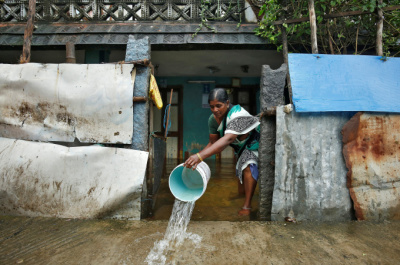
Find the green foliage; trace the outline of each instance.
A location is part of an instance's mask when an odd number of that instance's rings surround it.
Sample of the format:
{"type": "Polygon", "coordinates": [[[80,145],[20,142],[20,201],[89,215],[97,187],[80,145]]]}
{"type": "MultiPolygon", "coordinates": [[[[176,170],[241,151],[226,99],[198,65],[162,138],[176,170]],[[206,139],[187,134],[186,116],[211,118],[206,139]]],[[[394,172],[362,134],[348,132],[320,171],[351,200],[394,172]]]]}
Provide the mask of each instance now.
{"type": "MultiPolygon", "coordinates": [[[[384,0],[382,5],[378,5],[377,0],[315,0],[315,8],[317,24],[317,33],[319,53],[333,53],[337,54],[346,53],[348,48],[355,51],[358,54],[369,52],[375,48],[376,30],[376,24],[377,20],[376,9],[388,6],[400,5],[400,0],[384,0]],[[351,11],[358,11],[369,12],[366,14],[341,17],[328,19],[324,17],[330,14],[334,14],[351,11]]],[[[289,47],[291,51],[310,51],[310,26],[309,21],[298,23],[277,25],[273,22],[285,19],[307,18],[309,16],[308,7],[308,0],[266,0],[259,13],[262,18],[256,31],[256,34],[267,39],[280,48],[282,29],[285,28],[288,39],[289,47]]],[[[400,54],[400,10],[384,12],[384,23],[383,42],[384,50],[391,53],[395,56],[400,54]]]]}

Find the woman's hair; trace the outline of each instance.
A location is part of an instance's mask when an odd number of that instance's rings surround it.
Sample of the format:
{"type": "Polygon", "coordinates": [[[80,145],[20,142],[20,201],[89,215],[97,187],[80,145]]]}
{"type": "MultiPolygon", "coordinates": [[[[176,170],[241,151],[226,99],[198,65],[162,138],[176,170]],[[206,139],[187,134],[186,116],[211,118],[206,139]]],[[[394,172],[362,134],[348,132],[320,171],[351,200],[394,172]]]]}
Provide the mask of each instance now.
{"type": "Polygon", "coordinates": [[[216,100],[220,102],[226,103],[229,99],[229,97],[225,89],[221,88],[215,88],[209,93],[208,102],[209,104],[211,100],[216,100]]]}

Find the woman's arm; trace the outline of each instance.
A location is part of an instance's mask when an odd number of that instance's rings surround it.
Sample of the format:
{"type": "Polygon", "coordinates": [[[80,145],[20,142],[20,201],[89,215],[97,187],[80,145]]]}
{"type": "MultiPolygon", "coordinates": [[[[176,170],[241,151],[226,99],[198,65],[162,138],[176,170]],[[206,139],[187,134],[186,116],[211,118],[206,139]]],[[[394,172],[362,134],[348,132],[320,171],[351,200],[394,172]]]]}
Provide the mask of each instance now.
{"type": "Polygon", "coordinates": [[[209,134],[209,142],[206,147],[201,151],[203,151],[207,149],[219,139],[221,137],[217,134],[209,134]]]}
{"type": "MultiPolygon", "coordinates": [[[[203,160],[215,154],[222,152],[227,146],[233,142],[234,142],[237,137],[237,135],[233,134],[226,134],[226,135],[219,139],[213,143],[211,143],[211,137],[209,144],[202,150],[198,153],[203,160]]],[[[187,159],[184,164],[185,167],[192,168],[193,168],[193,171],[201,161],[198,155],[194,154],[187,159]]]]}

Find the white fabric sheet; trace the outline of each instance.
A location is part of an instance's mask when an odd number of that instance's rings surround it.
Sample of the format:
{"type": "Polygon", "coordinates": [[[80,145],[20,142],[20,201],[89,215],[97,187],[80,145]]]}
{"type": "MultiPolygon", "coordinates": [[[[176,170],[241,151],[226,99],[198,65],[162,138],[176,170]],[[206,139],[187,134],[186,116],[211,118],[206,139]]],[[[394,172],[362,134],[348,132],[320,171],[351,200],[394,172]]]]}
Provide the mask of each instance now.
{"type": "Polygon", "coordinates": [[[129,144],[132,142],[133,120],[132,101],[135,72],[132,64],[87,64],[44,64],[30,63],[21,65],[0,64],[0,136],[9,138],[31,140],[72,142],[77,138],[80,142],[115,143],[129,144]]]}

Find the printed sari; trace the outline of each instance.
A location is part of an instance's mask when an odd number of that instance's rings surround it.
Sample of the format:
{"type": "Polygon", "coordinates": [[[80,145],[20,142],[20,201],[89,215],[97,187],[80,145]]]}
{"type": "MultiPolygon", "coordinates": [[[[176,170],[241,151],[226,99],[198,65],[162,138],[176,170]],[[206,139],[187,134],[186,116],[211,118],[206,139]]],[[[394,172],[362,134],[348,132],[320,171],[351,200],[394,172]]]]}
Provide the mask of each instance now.
{"type": "Polygon", "coordinates": [[[241,141],[237,138],[230,146],[234,148],[235,154],[237,158],[236,173],[241,183],[243,183],[242,176],[243,170],[249,165],[254,180],[258,180],[258,151],[260,135],[260,123],[258,119],[250,114],[243,108],[239,105],[235,105],[229,109],[228,113],[224,120],[219,124],[218,131],[221,137],[228,133],[239,135],[249,134],[247,138],[241,141]]]}

